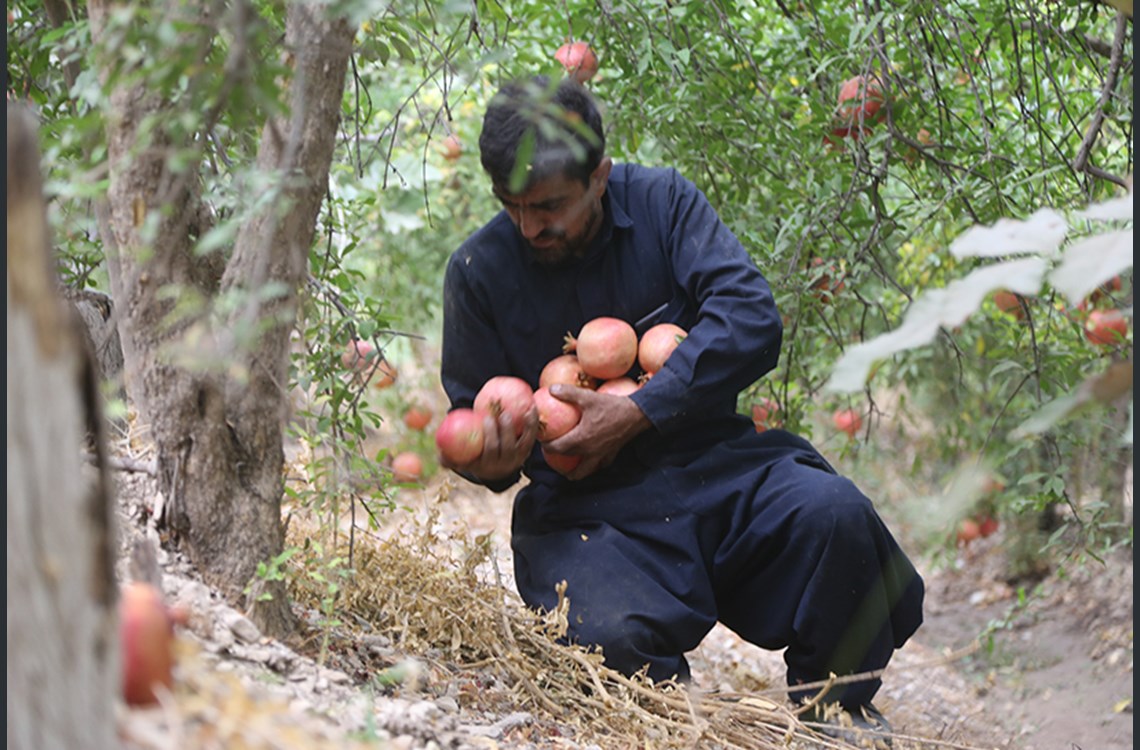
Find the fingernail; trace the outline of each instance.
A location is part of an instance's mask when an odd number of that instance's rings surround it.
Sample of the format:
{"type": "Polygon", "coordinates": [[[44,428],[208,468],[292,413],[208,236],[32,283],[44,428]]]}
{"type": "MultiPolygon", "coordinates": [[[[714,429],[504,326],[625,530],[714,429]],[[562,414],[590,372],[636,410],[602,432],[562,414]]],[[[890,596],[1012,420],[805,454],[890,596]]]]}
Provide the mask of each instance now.
{"type": "Polygon", "coordinates": [[[557,383],[550,386],[550,393],[553,395],[561,395],[563,388],[563,384],[557,383]]]}

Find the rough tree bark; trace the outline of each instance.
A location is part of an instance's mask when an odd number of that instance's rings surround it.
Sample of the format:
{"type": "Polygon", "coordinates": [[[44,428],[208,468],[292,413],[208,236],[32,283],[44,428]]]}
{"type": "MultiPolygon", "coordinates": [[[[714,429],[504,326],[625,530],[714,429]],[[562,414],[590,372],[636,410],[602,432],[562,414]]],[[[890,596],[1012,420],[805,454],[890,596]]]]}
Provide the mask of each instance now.
{"type": "Polygon", "coordinates": [[[33,116],[10,105],[7,116],[7,622],[7,735],[9,748],[117,748],[112,706],[119,682],[114,578],[113,505],[103,437],[97,374],[81,325],[59,295],[59,282],[52,264],[33,116]],[[97,458],[94,479],[80,456],[86,440],[97,458]]]}
{"type": "MultiPolygon", "coordinates": [[[[296,295],[307,274],[309,253],[333,155],[354,28],[345,20],[325,17],[326,4],[295,3],[287,6],[285,51],[293,72],[287,94],[289,115],[265,125],[257,159],[258,173],[280,189],[267,209],[241,228],[218,289],[198,275],[201,265],[191,252],[198,205],[196,169],[171,172],[165,155],[186,150],[207,138],[178,142],[162,122],[183,106],[137,84],[121,83],[112,92],[107,128],[110,173],[108,245],[120,249],[113,286],[122,290],[120,323],[131,398],[150,427],[156,450],[160,489],[167,503],[166,522],[206,579],[237,603],[244,602],[262,631],[281,638],[295,625],[282,583],[261,584],[254,579],[258,564],[271,560],[282,552],[283,436],[287,390],[289,334],[295,320],[296,295]],[[206,299],[243,292],[243,302],[230,311],[204,311],[171,321],[172,288],[193,291],[206,299]],[[169,356],[173,349],[222,366],[191,367],[169,356]],[[269,597],[245,595],[250,583],[264,585],[269,597]],[[258,330],[254,344],[244,345],[235,332],[258,330]],[[149,218],[158,228],[144,239],[143,225],[149,218]],[[271,298],[259,293],[271,286],[279,291],[271,298]]],[[[201,21],[220,5],[173,0],[153,14],[201,21]]],[[[104,42],[113,3],[93,0],[88,5],[94,44],[104,42]]],[[[110,81],[115,59],[101,58],[100,75],[110,81]]],[[[209,22],[188,25],[206,36],[215,33],[209,22]]],[[[235,9],[250,12],[241,2],[235,9]]]]}

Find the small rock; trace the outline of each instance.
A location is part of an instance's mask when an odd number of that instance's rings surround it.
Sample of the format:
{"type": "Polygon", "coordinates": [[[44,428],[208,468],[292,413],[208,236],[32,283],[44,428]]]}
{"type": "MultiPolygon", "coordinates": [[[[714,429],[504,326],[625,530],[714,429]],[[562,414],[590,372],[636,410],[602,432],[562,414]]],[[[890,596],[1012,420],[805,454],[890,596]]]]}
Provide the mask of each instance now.
{"type": "Polygon", "coordinates": [[[246,643],[255,643],[260,640],[261,634],[257,627],[246,617],[237,611],[230,609],[223,609],[220,614],[220,618],[225,625],[232,631],[237,638],[246,643]]]}

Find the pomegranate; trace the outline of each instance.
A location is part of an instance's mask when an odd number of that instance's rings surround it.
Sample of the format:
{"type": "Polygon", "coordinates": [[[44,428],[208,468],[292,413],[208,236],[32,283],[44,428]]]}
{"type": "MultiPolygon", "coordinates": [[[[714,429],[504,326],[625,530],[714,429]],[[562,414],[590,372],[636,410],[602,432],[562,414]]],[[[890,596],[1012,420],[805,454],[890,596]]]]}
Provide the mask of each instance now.
{"type": "Polygon", "coordinates": [[[474,399],[473,408],[477,411],[489,413],[497,419],[504,413],[508,414],[515,429],[516,436],[520,436],[524,431],[528,414],[534,407],[534,394],[529,384],[520,378],[512,376],[501,375],[493,377],[486,381],[474,399]]]}
{"type": "Polygon", "coordinates": [[[408,483],[418,481],[423,475],[423,462],[419,455],[413,452],[406,451],[398,454],[392,459],[392,473],[395,481],[401,483],[408,483]]]}
{"type": "Polygon", "coordinates": [[[1089,313],[1084,329],[1086,339],[1093,344],[1101,346],[1111,346],[1122,342],[1128,331],[1128,323],[1123,313],[1119,310],[1110,309],[1108,310],[1094,310],[1089,313]]]}
{"type": "Polygon", "coordinates": [[[436,444],[441,456],[449,462],[456,465],[463,465],[475,460],[482,454],[484,442],[484,414],[471,409],[457,408],[448,413],[437,428],[435,436],[436,444]]]}
{"type": "Polygon", "coordinates": [[[993,300],[996,306],[1003,312],[1011,315],[1018,319],[1024,318],[1025,314],[1022,302],[1024,298],[1014,293],[1004,290],[999,290],[993,294],[993,300]]]}
{"type": "Polygon", "coordinates": [[[597,392],[613,395],[623,396],[627,396],[639,389],[640,386],[638,382],[632,378],[623,376],[623,377],[608,380],[603,383],[597,388],[597,392]]]}
{"type": "Polygon", "coordinates": [[[576,426],[581,418],[581,411],[576,405],[562,401],[551,394],[548,388],[540,388],[534,395],[534,404],[538,410],[539,420],[539,440],[544,442],[553,440],[564,435],[576,426]]]}
{"type": "Polygon", "coordinates": [[[661,369],[667,359],[674,350],[687,335],[687,331],[679,326],[671,323],[662,323],[653,326],[643,335],[638,345],[638,362],[643,371],[650,373],[654,373],[661,369]]]}
{"type": "Polygon", "coordinates": [[[564,348],[565,353],[573,352],[577,354],[581,367],[588,375],[604,380],[615,378],[626,374],[636,361],[638,352],[638,342],[636,333],[632,326],[623,320],[611,317],[597,317],[584,325],[576,338],[568,334],[564,348]]]}
{"type": "Polygon", "coordinates": [[[598,387],[598,379],[587,375],[582,368],[577,356],[573,354],[562,354],[549,361],[542,371],[539,378],[539,387],[548,387],[556,383],[562,383],[592,389],[598,387]]]}
{"type": "Polygon", "coordinates": [[[418,404],[411,404],[403,414],[403,422],[407,428],[417,431],[423,431],[431,421],[432,415],[431,410],[418,404]]]}
{"type": "Polygon", "coordinates": [[[979,529],[979,535],[984,538],[992,535],[998,530],[999,524],[996,518],[989,514],[982,514],[975,519],[979,529]]]}
{"type": "Polygon", "coordinates": [[[375,365],[374,370],[370,365],[367,372],[371,372],[371,384],[378,390],[387,388],[393,385],[397,379],[397,371],[394,365],[382,358],[375,365]]]}
{"type": "Polygon", "coordinates": [[[373,344],[368,341],[360,339],[354,339],[346,348],[341,357],[341,362],[345,369],[357,372],[366,372],[371,368],[375,350],[373,344]]]}
{"type": "Polygon", "coordinates": [[[123,588],[118,608],[122,667],[122,690],[125,701],[130,705],[139,706],[157,703],[156,686],[171,687],[173,683],[175,614],[164,603],[162,593],[153,585],[142,582],[130,582],[123,588]]]}
{"type": "Polygon", "coordinates": [[[460,158],[463,149],[461,141],[453,134],[449,134],[443,140],[440,147],[440,150],[445,160],[454,162],[460,158]]]}
{"type": "Polygon", "coordinates": [[[833,422],[837,429],[848,434],[850,438],[854,438],[862,426],[862,421],[861,417],[857,411],[853,409],[843,409],[835,412],[833,416],[833,422]]]}
{"type": "Polygon", "coordinates": [[[961,520],[957,531],[956,540],[957,546],[961,548],[966,546],[981,536],[981,531],[978,522],[971,518],[961,520]]]}
{"type": "Polygon", "coordinates": [[[567,474],[577,467],[581,460],[580,456],[556,453],[543,446],[542,451],[545,462],[552,468],[562,474],[567,474]]]}
{"type": "Polygon", "coordinates": [[[882,86],[877,77],[858,75],[843,82],[838,95],[838,117],[840,122],[848,127],[876,119],[884,102],[882,86]]]}
{"type": "Polygon", "coordinates": [[[765,431],[771,427],[775,427],[779,426],[779,421],[775,418],[775,414],[779,411],[779,406],[777,402],[769,398],[764,398],[761,402],[755,403],[751,406],[752,417],[756,431],[761,432],[765,431]]]}
{"type": "Polygon", "coordinates": [[[557,61],[561,63],[571,77],[583,84],[592,79],[597,72],[599,66],[597,56],[586,42],[578,41],[564,44],[556,51],[554,56],[557,61]]]}

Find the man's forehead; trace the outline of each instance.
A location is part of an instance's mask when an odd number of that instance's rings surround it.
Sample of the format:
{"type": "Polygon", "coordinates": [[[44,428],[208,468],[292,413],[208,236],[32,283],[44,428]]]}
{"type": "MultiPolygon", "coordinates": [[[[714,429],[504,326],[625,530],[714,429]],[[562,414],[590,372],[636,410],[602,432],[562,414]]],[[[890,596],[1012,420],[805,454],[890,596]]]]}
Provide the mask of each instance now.
{"type": "Polygon", "coordinates": [[[553,174],[542,179],[536,180],[517,193],[510,192],[505,186],[499,185],[493,186],[493,193],[502,200],[508,200],[516,202],[541,202],[575,195],[582,191],[583,187],[580,182],[562,174],[553,174]]]}

